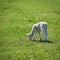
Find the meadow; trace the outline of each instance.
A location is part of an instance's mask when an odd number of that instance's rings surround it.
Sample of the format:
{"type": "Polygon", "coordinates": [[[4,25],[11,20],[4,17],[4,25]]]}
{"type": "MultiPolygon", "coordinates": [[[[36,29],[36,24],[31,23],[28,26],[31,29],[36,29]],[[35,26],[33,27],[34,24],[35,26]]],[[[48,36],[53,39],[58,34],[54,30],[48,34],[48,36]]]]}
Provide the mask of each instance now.
{"type": "MultiPolygon", "coordinates": [[[[0,60],[60,60],[60,0],[0,0],[0,60]],[[28,33],[31,31],[32,25],[38,22],[41,22],[39,21],[44,21],[48,23],[48,40],[51,42],[40,42],[38,38],[38,33],[37,36],[37,40],[35,41],[30,41],[26,35],[28,33]]],[[[42,36],[43,38],[43,35],[42,36]]]]}

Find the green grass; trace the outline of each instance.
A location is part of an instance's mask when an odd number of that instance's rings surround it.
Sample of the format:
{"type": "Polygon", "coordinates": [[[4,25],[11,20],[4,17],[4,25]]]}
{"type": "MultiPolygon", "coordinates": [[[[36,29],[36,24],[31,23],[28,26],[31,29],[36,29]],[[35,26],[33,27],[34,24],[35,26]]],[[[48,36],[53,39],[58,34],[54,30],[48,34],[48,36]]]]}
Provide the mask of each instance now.
{"type": "Polygon", "coordinates": [[[60,0],[0,0],[0,60],[60,60],[60,0]],[[47,43],[39,42],[38,38],[36,41],[30,41],[26,35],[27,33],[31,31],[32,26],[35,22],[36,23],[41,21],[46,21],[48,24],[48,38],[50,42],[51,40],[51,43],[45,42],[47,43]]]}

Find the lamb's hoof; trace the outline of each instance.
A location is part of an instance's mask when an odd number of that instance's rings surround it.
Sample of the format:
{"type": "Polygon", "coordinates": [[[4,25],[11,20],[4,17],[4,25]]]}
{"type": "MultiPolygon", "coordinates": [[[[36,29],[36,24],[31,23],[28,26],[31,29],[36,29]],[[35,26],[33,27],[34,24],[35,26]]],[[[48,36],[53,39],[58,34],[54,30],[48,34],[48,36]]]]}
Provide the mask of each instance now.
{"type": "Polygon", "coordinates": [[[44,41],[40,38],[39,41],[42,42],[44,41]]]}
{"type": "Polygon", "coordinates": [[[35,41],[37,40],[32,40],[35,41]]]}
{"type": "Polygon", "coordinates": [[[36,41],[34,38],[32,41],[36,41]]]}
{"type": "Polygon", "coordinates": [[[32,40],[30,37],[29,40],[32,40]]]}
{"type": "Polygon", "coordinates": [[[42,41],[45,42],[47,42],[47,40],[42,41]]]}

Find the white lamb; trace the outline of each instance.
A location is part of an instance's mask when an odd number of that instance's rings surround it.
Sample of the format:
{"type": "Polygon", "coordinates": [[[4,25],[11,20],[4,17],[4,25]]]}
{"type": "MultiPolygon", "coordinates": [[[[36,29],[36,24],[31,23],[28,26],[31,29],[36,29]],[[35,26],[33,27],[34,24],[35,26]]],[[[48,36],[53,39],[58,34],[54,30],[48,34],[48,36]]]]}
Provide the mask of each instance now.
{"type": "Polygon", "coordinates": [[[38,23],[33,25],[31,32],[27,34],[30,40],[32,40],[30,39],[36,40],[36,33],[39,33],[39,39],[42,40],[41,37],[41,32],[43,32],[44,36],[44,41],[47,41],[47,23],[45,22],[40,22],[38,23]]]}

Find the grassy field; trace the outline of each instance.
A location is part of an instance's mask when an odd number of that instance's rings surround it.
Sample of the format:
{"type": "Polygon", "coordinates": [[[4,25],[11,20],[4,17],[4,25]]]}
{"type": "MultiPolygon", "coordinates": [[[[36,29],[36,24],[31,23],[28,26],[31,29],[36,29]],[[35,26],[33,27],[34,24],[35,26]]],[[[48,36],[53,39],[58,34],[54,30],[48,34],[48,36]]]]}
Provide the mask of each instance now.
{"type": "Polygon", "coordinates": [[[60,0],[0,0],[0,60],[60,60],[60,0]],[[50,43],[49,42],[43,43],[44,42],[39,42],[38,38],[38,34],[37,36],[37,40],[35,41],[30,41],[26,35],[29,31],[30,32],[31,29],[33,24],[41,21],[44,21],[48,23],[48,41],[49,39],[50,43]]]}

